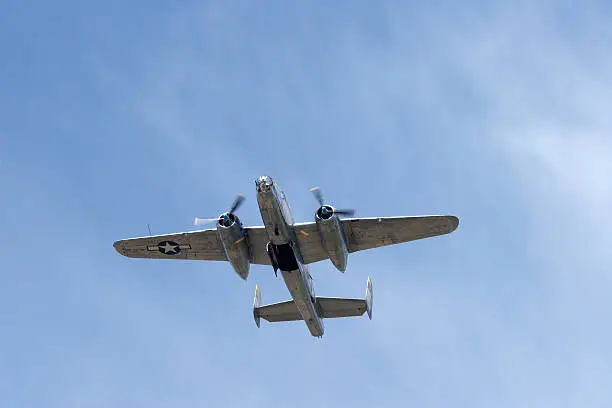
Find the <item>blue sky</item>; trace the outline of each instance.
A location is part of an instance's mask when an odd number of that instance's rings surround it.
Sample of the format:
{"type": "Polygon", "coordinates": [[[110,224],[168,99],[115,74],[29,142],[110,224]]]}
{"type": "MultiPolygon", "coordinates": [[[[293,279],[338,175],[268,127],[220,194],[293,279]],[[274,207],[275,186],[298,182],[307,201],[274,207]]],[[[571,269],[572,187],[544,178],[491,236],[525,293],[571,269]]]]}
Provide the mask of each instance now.
{"type": "Polygon", "coordinates": [[[612,254],[609,250],[612,200],[612,95],[612,11],[605,2],[516,2],[511,7],[482,2],[411,4],[404,2],[311,2],[304,6],[279,2],[107,2],[94,5],[73,1],[20,3],[9,0],[0,16],[0,188],[0,261],[0,405],[8,407],[59,407],[326,406],[607,407],[612,404],[611,367],[612,254]],[[289,293],[269,268],[255,265],[245,283],[224,263],[123,259],[111,246],[116,239],[144,235],[149,222],[155,234],[189,230],[194,216],[211,217],[226,209],[240,191],[249,197],[238,213],[247,224],[260,224],[254,191],[254,179],[263,174],[274,176],[285,191],[298,221],[312,220],[316,204],[307,188],[320,184],[327,199],[338,207],[355,206],[360,216],[455,214],[462,220],[459,229],[451,235],[351,255],[345,275],[325,261],[311,266],[318,295],[363,297],[367,276],[373,276],[374,318],[328,320],[323,340],[312,338],[303,323],[253,325],[251,310],[255,283],[261,285],[264,303],[285,300],[289,293]]]}

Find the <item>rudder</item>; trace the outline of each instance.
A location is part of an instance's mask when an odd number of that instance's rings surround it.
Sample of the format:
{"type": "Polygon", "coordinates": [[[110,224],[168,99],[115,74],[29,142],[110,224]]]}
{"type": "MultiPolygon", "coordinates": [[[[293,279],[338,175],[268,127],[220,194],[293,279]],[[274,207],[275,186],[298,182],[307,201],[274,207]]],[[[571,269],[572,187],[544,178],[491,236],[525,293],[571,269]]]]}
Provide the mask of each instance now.
{"type": "Polygon", "coordinates": [[[260,307],[262,303],[261,298],[261,294],[258,286],[256,283],[255,291],[253,309],[253,316],[256,324],[259,329],[260,325],[260,317],[258,313],[257,312],[257,308],[259,308],[260,307]]]}
{"type": "Polygon", "coordinates": [[[365,302],[366,300],[366,309],[368,316],[371,321],[372,318],[372,314],[373,296],[373,292],[372,283],[370,277],[368,277],[366,293],[365,302]]]}

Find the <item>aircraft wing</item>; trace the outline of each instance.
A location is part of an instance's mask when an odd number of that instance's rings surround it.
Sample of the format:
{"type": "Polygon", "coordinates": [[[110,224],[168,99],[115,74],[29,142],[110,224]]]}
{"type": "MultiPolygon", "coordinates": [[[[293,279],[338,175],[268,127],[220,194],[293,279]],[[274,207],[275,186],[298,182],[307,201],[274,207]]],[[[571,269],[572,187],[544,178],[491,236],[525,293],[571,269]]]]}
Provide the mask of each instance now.
{"type": "MultiPolygon", "coordinates": [[[[126,257],[139,258],[167,259],[226,261],[227,259],[223,246],[216,229],[204,230],[126,239],[116,241],[113,245],[118,252],[126,257]]],[[[251,263],[256,264],[269,265],[270,261],[266,251],[267,236],[263,226],[257,227],[246,227],[247,239],[251,252],[251,263]]]]}
{"type": "Polygon", "coordinates": [[[321,260],[328,259],[328,254],[324,247],[323,247],[316,223],[314,222],[305,222],[303,223],[298,223],[294,224],[299,249],[302,256],[302,263],[307,264],[313,263],[321,260]]]}
{"type": "MultiPolygon", "coordinates": [[[[349,218],[341,220],[347,243],[348,251],[353,252],[411,241],[450,233],[457,228],[459,221],[457,217],[451,216],[430,215],[426,216],[384,217],[360,218],[349,218]]],[[[329,257],[321,242],[316,222],[296,223],[295,228],[301,253],[305,264],[316,262],[329,257]]]]}
{"type": "Polygon", "coordinates": [[[453,216],[435,216],[428,216],[387,217],[344,219],[342,223],[347,241],[349,253],[383,246],[396,244],[450,233],[456,229],[459,223],[458,218],[453,216]]]}
{"type": "Polygon", "coordinates": [[[256,307],[254,310],[255,315],[261,317],[270,322],[292,321],[303,320],[293,300],[256,307]]]}

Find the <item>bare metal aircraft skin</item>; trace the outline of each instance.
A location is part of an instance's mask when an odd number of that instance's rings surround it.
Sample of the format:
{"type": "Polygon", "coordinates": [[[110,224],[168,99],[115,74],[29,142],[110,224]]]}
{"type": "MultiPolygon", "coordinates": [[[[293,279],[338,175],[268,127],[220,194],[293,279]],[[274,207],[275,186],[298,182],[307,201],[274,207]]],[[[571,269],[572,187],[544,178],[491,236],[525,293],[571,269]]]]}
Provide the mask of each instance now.
{"type": "MultiPolygon", "coordinates": [[[[437,215],[421,216],[354,218],[339,219],[341,215],[353,216],[354,210],[339,210],[324,202],[319,189],[312,189],[320,205],[315,214],[315,222],[295,223],[284,194],[275,181],[269,176],[261,176],[256,180],[257,200],[264,226],[244,227],[235,212],[244,200],[244,196],[239,196],[230,210],[215,218],[217,228],[196,231],[119,240],[114,243],[115,250],[126,257],[141,258],[228,261],[239,276],[246,280],[249,274],[250,264],[272,265],[276,275],[280,271],[293,300],[267,305],[261,305],[261,292],[256,284],[253,312],[256,325],[260,327],[260,318],[273,322],[303,320],[313,336],[320,337],[324,334],[323,318],[360,316],[367,312],[370,320],[372,316],[372,283],[368,277],[365,299],[352,299],[319,297],[315,295],[312,278],[309,272],[309,264],[327,259],[342,273],[346,270],[348,253],[451,233],[458,227],[458,217],[437,215]]],[[[196,225],[212,221],[195,218],[196,225]]]]}

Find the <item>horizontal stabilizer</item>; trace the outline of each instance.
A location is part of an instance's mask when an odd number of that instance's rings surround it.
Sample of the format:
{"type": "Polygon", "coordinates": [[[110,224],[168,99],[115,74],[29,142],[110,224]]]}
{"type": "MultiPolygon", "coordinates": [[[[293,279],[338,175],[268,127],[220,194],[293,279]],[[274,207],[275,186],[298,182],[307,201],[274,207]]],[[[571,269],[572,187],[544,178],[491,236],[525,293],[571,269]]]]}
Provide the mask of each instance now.
{"type": "Polygon", "coordinates": [[[299,320],[303,320],[293,300],[288,301],[257,307],[254,310],[254,314],[258,317],[260,317],[270,322],[292,321],[299,320]]]}
{"type": "MultiPolygon", "coordinates": [[[[368,304],[366,299],[354,299],[317,297],[316,300],[318,313],[321,318],[332,318],[362,316],[368,309],[368,304]]],[[[303,320],[293,300],[262,306],[255,305],[253,312],[257,323],[261,317],[270,322],[277,322],[303,320]]]]}
{"type": "Polygon", "coordinates": [[[366,301],[362,299],[354,299],[334,298],[318,297],[316,298],[319,310],[319,315],[323,318],[327,318],[350,317],[363,315],[366,311],[366,301]]]}

